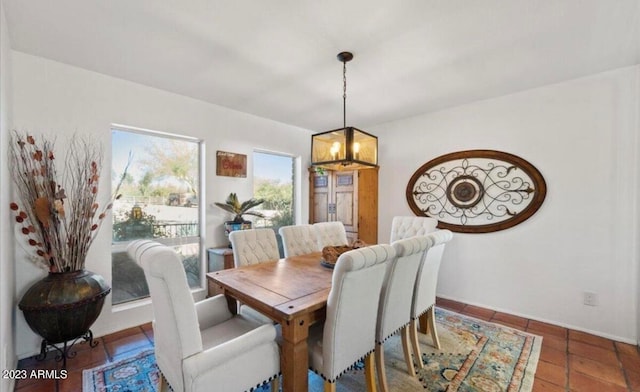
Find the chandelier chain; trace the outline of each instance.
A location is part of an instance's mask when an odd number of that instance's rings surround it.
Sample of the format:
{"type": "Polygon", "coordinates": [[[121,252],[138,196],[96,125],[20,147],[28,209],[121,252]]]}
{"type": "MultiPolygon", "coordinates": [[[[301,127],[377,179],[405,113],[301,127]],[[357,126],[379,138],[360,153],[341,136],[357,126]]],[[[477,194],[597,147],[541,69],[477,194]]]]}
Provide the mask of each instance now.
{"type": "Polygon", "coordinates": [[[346,61],[344,61],[343,64],[343,127],[346,128],[346,90],[347,86],[346,73],[346,61]]]}

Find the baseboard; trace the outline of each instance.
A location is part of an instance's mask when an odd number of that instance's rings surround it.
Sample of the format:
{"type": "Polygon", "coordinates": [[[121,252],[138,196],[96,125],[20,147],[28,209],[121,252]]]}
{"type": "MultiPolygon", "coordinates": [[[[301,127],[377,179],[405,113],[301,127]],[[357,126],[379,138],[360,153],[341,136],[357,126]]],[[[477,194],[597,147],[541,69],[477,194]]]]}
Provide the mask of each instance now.
{"type": "Polygon", "coordinates": [[[578,331],[609,339],[612,340],[638,346],[640,347],[640,341],[637,342],[633,339],[618,336],[591,330],[581,327],[563,323],[554,320],[550,320],[522,313],[516,312],[506,309],[498,308],[479,303],[469,302],[452,297],[445,296],[437,294],[437,297],[462,303],[470,305],[484,308],[499,312],[507,313],[513,315],[529,319],[554,325],[578,331]]]}

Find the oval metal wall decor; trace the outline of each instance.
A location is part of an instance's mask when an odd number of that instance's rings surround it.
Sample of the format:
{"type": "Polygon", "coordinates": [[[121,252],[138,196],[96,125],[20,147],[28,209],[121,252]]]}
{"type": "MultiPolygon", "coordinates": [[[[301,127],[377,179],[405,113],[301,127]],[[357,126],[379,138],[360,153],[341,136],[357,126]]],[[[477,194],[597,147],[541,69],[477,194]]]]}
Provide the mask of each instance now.
{"type": "Polygon", "coordinates": [[[503,230],[514,226],[526,220],[540,208],[546,196],[546,183],[540,172],[529,162],[517,156],[505,152],[490,150],[470,150],[445,154],[424,164],[413,174],[407,186],[406,197],[411,210],[418,216],[429,216],[439,219],[438,227],[464,233],[483,233],[503,230]]]}

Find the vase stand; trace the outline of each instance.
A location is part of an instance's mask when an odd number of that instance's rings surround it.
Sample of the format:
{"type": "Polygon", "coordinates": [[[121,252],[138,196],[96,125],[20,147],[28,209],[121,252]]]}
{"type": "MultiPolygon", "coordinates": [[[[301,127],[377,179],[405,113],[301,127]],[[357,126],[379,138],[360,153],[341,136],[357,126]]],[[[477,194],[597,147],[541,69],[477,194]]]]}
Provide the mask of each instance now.
{"type": "Polygon", "coordinates": [[[81,339],[88,343],[90,348],[93,348],[97,346],[99,342],[93,338],[93,334],[91,330],[88,330],[87,332],[71,341],[68,345],[68,341],[62,342],[62,348],[59,344],[50,343],[45,339],[42,340],[40,354],[36,355],[36,360],[41,361],[45,360],[49,351],[54,351],[48,349],[51,348],[58,352],[57,353],[55,359],[58,362],[62,361],[62,369],[66,369],[66,362],[68,358],[73,358],[77,355],[77,351],[72,351],[73,346],[81,339]]]}

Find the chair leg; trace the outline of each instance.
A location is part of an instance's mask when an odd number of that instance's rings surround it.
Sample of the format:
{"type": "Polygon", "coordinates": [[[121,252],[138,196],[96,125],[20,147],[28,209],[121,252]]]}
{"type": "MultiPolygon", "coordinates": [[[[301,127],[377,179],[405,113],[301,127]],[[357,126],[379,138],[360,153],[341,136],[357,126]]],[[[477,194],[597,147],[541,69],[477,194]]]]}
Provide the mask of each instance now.
{"type": "Polygon", "coordinates": [[[419,316],[419,324],[417,325],[417,329],[420,333],[424,334],[428,334],[428,316],[427,312],[426,312],[419,316]]]}
{"type": "Polygon", "coordinates": [[[440,344],[439,339],[437,333],[435,318],[435,306],[432,306],[428,312],[428,324],[430,332],[434,345],[436,349],[440,350],[440,344]]]}
{"type": "Polygon", "coordinates": [[[324,392],[336,392],[336,385],[335,383],[331,383],[327,381],[324,381],[324,392]]]}
{"type": "Polygon", "coordinates": [[[167,392],[171,391],[171,389],[164,375],[160,374],[160,382],[159,391],[162,392],[167,392]]]}
{"type": "Polygon", "coordinates": [[[271,391],[274,392],[278,392],[279,390],[279,376],[276,376],[271,382],[271,391]]]}
{"type": "Polygon", "coordinates": [[[407,366],[408,373],[412,376],[416,376],[415,368],[413,362],[411,355],[409,337],[409,330],[408,332],[409,325],[403,327],[401,331],[401,337],[404,355],[405,362],[407,366]]]}
{"type": "Polygon", "coordinates": [[[369,353],[365,358],[365,375],[367,390],[369,392],[376,392],[375,372],[374,367],[375,353],[369,353]]]}
{"type": "Polygon", "coordinates": [[[384,360],[384,343],[376,343],[375,357],[376,369],[378,376],[378,381],[380,388],[382,392],[386,392],[389,390],[386,375],[384,360]]]}
{"type": "Polygon", "coordinates": [[[411,320],[409,327],[409,332],[415,360],[419,368],[423,370],[424,366],[422,360],[422,355],[420,349],[418,337],[417,332],[417,320],[411,320]]]}

